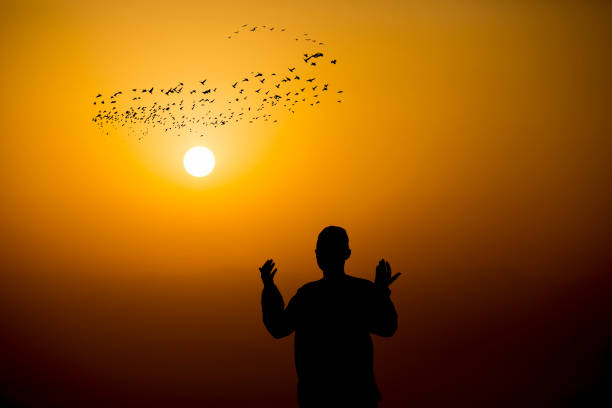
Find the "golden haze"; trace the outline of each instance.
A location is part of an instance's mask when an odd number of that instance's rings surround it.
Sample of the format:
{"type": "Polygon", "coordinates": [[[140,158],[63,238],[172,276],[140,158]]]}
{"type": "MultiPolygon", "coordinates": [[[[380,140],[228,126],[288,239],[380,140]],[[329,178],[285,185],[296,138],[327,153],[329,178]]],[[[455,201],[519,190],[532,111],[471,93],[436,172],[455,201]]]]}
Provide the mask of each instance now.
{"type": "MultiPolygon", "coordinates": [[[[610,6],[603,2],[422,2],[387,1],[283,2],[129,2],[2,2],[0,101],[2,212],[3,308],[7,315],[2,346],[11,352],[6,366],[25,398],[70,401],[93,397],[116,404],[179,406],[202,403],[286,406],[295,403],[295,384],[290,341],[273,341],[260,323],[258,266],[272,256],[278,264],[278,284],[287,299],[304,282],[320,278],[314,256],[315,235],[329,223],[347,228],[353,253],[346,270],[357,276],[373,278],[376,263],[383,255],[402,276],[392,287],[401,327],[393,339],[376,339],[376,374],[388,407],[441,398],[469,398],[463,390],[485,385],[497,407],[509,388],[519,397],[554,398],[557,383],[571,382],[571,376],[549,364],[564,355],[571,370],[581,373],[581,351],[566,352],[570,343],[561,333],[596,331],[603,317],[583,303],[598,288],[609,259],[611,185],[610,67],[610,6]],[[227,85],[251,70],[282,70],[300,60],[301,46],[274,36],[225,39],[229,32],[244,23],[278,25],[296,33],[309,32],[326,41],[325,51],[339,60],[336,67],[324,69],[331,87],[345,90],[342,104],[328,99],[317,107],[281,115],[279,122],[201,129],[206,136],[169,136],[151,131],[143,144],[120,130],[105,136],[92,124],[92,98],[99,92],[202,80],[227,85]],[[202,180],[190,177],[182,167],[183,152],[199,143],[213,150],[216,170],[202,180]],[[587,319],[566,320],[568,299],[574,299],[574,313],[587,319]],[[57,379],[50,387],[46,375],[57,379]]],[[[594,340],[587,336],[576,341],[587,350],[594,340]]]]}

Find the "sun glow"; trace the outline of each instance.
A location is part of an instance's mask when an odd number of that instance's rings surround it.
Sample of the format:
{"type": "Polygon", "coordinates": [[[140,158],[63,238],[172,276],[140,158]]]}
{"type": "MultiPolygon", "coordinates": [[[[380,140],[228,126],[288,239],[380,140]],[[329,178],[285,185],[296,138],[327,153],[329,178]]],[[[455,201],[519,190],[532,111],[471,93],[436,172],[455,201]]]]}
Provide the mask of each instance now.
{"type": "Polygon", "coordinates": [[[215,158],[212,152],[207,147],[197,146],[190,149],[185,153],[184,160],[184,167],[189,174],[195,177],[203,177],[209,174],[215,168],[215,158]]]}

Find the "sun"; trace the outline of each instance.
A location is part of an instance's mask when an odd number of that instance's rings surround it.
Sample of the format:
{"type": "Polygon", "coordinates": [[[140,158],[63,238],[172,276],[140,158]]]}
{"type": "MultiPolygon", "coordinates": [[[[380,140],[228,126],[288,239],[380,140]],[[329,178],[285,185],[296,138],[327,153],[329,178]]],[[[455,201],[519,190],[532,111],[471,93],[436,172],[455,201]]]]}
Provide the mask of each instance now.
{"type": "Polygon", "coordinates": [[[201,146],[191,147],[185,154],[184,159],[184,167],[189,174],[195,177],[203,177],[211,173],[215,166],[215,158],[212,152],[208,148],[201,146]]]}

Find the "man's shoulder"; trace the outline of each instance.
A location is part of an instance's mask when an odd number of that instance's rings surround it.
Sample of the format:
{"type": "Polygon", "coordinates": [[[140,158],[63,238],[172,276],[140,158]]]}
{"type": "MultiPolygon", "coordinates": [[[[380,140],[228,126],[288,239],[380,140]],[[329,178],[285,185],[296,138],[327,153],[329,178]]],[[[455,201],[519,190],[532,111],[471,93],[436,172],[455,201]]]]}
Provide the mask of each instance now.
{"type": "Polygon", "coordinates": [[[369,294],[373,292],[375,288],[374,284],[372,281],[365,279],[352,276],[348,276],[349,280],[348,281],[352,291],[365,295],[365,294],[369,294]]]}
{"type": "Polygon", "coordinates": [[[310,282],[303,285],[298,289],[298,293],[302,292],[302,293],[311,291],[316,290],[322,287],[323,284],[322,279],[318,279],[320,280],[310,282]]]}
{"type": "Polygon", "coordinates": [[[369,280],[349,275],[347,275],[347,277],[351,283],[352,284],[361,286],[366,287],[373,287],[373,282],[369,280]]]}
{"type": "MultiPolygon", "coordinates": [[[[369,280],[349,275],[345,275],[344,284],[346,285],[365,290],[371,289],[375,288],[373,282],[369,280]]],[[[298,291],[306,293],[319,290],[325,287],[329,284],[323,279],[318,279],[320,280],[310,282],[303,285],[298,291]]]]}

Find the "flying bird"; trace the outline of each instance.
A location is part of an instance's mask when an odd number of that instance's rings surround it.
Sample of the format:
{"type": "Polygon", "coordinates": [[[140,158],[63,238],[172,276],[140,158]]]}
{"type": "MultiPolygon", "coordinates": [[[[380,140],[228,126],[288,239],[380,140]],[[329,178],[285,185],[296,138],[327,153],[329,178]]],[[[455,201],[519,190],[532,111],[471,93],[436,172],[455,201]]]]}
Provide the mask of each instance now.
{"type": "Polygon", "coordinates": [[[312,58],[318,58],[323,56],[323,53],[319,52],[316,53],[309,56],[307,55],[309,54],[305,54],[306,59],[305,57],[304,61],[307,62],[312,58]]]}

